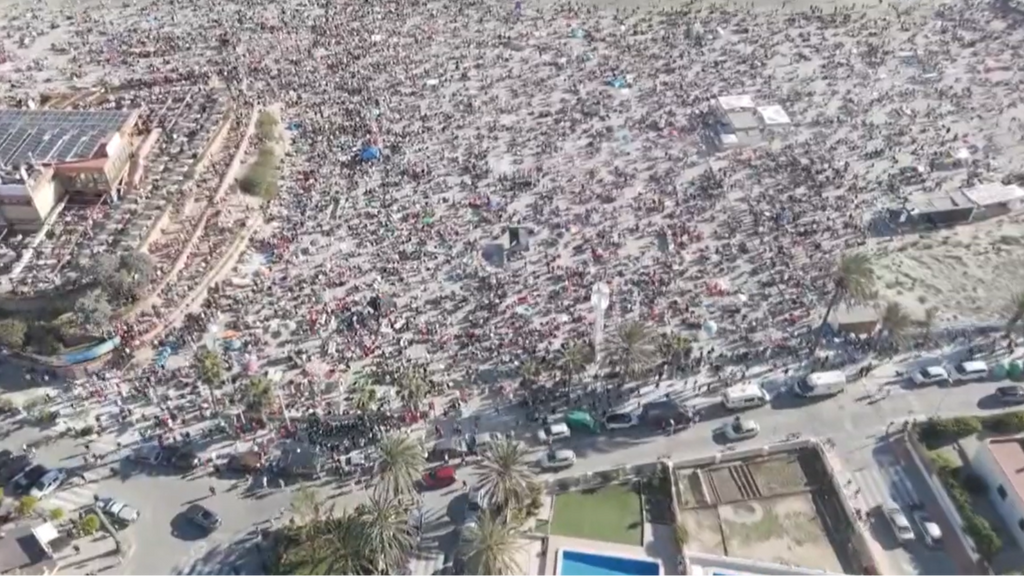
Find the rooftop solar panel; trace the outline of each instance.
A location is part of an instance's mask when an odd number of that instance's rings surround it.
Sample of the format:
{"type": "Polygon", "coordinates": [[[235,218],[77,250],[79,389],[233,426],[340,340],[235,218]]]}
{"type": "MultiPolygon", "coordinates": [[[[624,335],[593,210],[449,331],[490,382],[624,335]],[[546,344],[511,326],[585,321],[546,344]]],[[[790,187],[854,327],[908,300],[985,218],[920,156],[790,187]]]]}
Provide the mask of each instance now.
{"type": "Polygon", "coordinates": [[[30,162],[66,162],[88,158],[109,135],[118,130],[135,112],[131,110],[0,110],[0,168],[10,168],[30,162]]]}

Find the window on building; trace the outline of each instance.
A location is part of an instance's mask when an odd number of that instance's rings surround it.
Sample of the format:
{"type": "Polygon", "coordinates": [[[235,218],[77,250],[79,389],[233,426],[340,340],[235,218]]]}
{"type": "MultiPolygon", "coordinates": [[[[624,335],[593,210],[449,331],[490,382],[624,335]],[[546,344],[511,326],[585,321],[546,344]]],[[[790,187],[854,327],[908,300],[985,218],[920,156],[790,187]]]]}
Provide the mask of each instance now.
{"type": "Polygon", "coordinates": [[[1006,489],[1001,485],[999,485],[996,490],[998,495],[999,495],[1002,500],[1005,500],[1008,496],[1006,489]]]}

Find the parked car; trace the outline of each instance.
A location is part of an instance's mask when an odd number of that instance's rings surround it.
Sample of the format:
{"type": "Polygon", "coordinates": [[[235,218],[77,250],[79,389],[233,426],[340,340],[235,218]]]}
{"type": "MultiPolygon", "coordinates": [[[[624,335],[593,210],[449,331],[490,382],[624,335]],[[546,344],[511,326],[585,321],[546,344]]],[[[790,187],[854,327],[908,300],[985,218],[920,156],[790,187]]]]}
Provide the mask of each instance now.
{"type": "Polygon", "coordinates": [[[189,471],[196,469],[201,465],[201,460],[195,451],[191,448],[186,446],[172,445],[165,445],[161,451],[159,458],[159,462],[164,465],[180,470],[189,471]]]}
{"type": "Polygon", "coordinates": [[[952,381],[946,369],[941,366],[931,366],[915,370],[911,375],[911,379],[916,386],[925,386],[935,384],[948,384],[952,381]]]}
{"type": "Polygon", "coordinates": [[[942,543],[942,532],[940,528],[923,509],[912,510],[912,516],[920,531],[926,544],[931,547],[940,547],[942,543]]]}
{"type": "Polygon", "coordinates": [[[475,454],[480,454],[486,451],[491,446],[499,441],[499,436],[500,435],[488,432],[481,432],[483,433],[470,434],[467,438],[467,444],[468,452],[475,454]]]}
{"type": "Polygon", "coordinates": [[[97,501],[96,506],[99,511],[106,517],[115,528],[120,529],[126,528],[137,521],[140,516],[140,512],[136,509],[120,501],[110,498],[104,498],[97,501]]]}
{"type": "Polygon", "coordinates": [[[556,450],[548,450],[542,455],[538,462],[541,469],[548,470],[567,468],[572,466],[576,461],[576,455],[574,451],[569,449],[560,449],[556,450]]]}
{"type": "Polygon", "coordinates": [[[636,426],[640,419],[634,414],[626,412],[609,413],[604,419],[605,428],[609,430],[613,430],[630,428],[636,426]]]}
{"type": "Polygon", "coordinates": [[[213,531],[220,527],[222,523],[222,519],[218,515],[201,504],[196,503],[190,505],[185,512],[185,516],[191,521],[209,532],[213,531]]]}
{"type": "Polygon", "coordinates": [[[569,438],[571,434],[569,427],[563,422],[558,422],[547,424],[540,429],[537,434],[539,440],[543,443],[550,441],[554,441],[569,438]]]}
{"type": "Polygon", "coordinates": [[[983,361],[967,361],[955,364],[952,368],[950,376],[954,380],[960,382],[966,382],[984,380],[988,378],[989,372],[989,366],[983,361]]]}
{"type": "Polygon", "coordinates": [[[153,443],[140,446],[131,453],[130,459],[143,464],[155,465],[159,462],[161,455],[161,447],[157,444],[153,443]]]}
{"type": "Polygon", "coordinates": [[[42,464],[37,464],[27,468],[23,471],[15,478],[13,483],[15,488],[20,491],[24,491],[29,489],[35,485],[38,481],[51,470],[42,464]]]}
{"type": "Polygon", "coordinates": [[[488,492],[478,486],[474,486],[469,492],[467,496],[467,509],[476,512],[488,507],[490,503],[488,492]]]}
{"type": "Polygon", "coordinates": [[[44,498],[58,489],[67,478],[67,473],[62,469],[49,470],[49,471],[38,480],[32,487],[29,493],[32,497],[39,499],[44,498]]]}
{"type": "Polygon", "coordinates": [[[452,466],[440,466],[424,473],[421,479],[421,484],[424,489],[431,490],[443,488],[450,486],[457,481],[456,469],[452,466]]]}
{"type": "Polygon", "coordinates": [[[4,465],[2,470],[0,470],[0,485],[4,485],[8,482],[25,472],[32,464],[32,460],[30,456],[26,454],[17,454],[8,463],[4,465]]]}
{"type": "Polygon", "coordinates": [[[1024,404],[1024,386],[1018,385],[1009,385],[996,388],[996,395],[999,401],[1006,404],[1024,404]]]}
{"type": "Polygon", "coordinates": [[[897,538],[902,543],[907,543],[915,540],[916,538],[910,523],[899,505],[892,501],[889,501],[882,505],[882,509],[885,516],[889,523],[892,527],[897,538]]]}
{"type": "Polygon", "coordinates": [[[428,462],[439,462],[459,458],[463,456],[468,452],[465,440],[461,438],[453,437],[455,438],[444,438],[435,442],[427,453],[426,458],[428,462]]]}
{"type": "Polygon", "coordinates": [[[4,449],[0,451],[0,470],[9,462],[13,459],[15,455],[10,449],[4,449]]]}
{"type": "Polygon", "coordinates": [[[737,416],[730,422],[722,425],[715,431],[723,435],[728,441],[732,442],[746,440],[757,436],[760,431],[759,425],[753,420],[737,416]]]}

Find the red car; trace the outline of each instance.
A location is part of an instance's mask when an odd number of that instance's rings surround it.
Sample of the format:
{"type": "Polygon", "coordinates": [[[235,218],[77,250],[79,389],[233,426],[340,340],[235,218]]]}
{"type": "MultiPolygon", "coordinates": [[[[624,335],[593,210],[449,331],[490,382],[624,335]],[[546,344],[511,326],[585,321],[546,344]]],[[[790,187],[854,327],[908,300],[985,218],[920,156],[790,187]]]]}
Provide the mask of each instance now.
{"type": "Polygon", "coordinates": [[[457,478],[455,467],[450,466],[443,466],[430,470],[423,474],[421,481],[424,488],[430,490],[444,488],[450,486],[456,482],[457,478]]]}

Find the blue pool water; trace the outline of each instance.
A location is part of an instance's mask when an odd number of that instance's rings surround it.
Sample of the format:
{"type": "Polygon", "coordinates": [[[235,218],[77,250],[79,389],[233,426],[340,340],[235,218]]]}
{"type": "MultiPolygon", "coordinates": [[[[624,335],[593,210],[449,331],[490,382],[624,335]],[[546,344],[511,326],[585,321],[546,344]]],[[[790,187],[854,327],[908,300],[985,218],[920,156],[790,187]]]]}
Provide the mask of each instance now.
{"type": "Polygon", "coordinates": [[[660,563],[652,560],[646,560],[561,549],[558,573],[563,576],[661,576],[660,563]]]}

